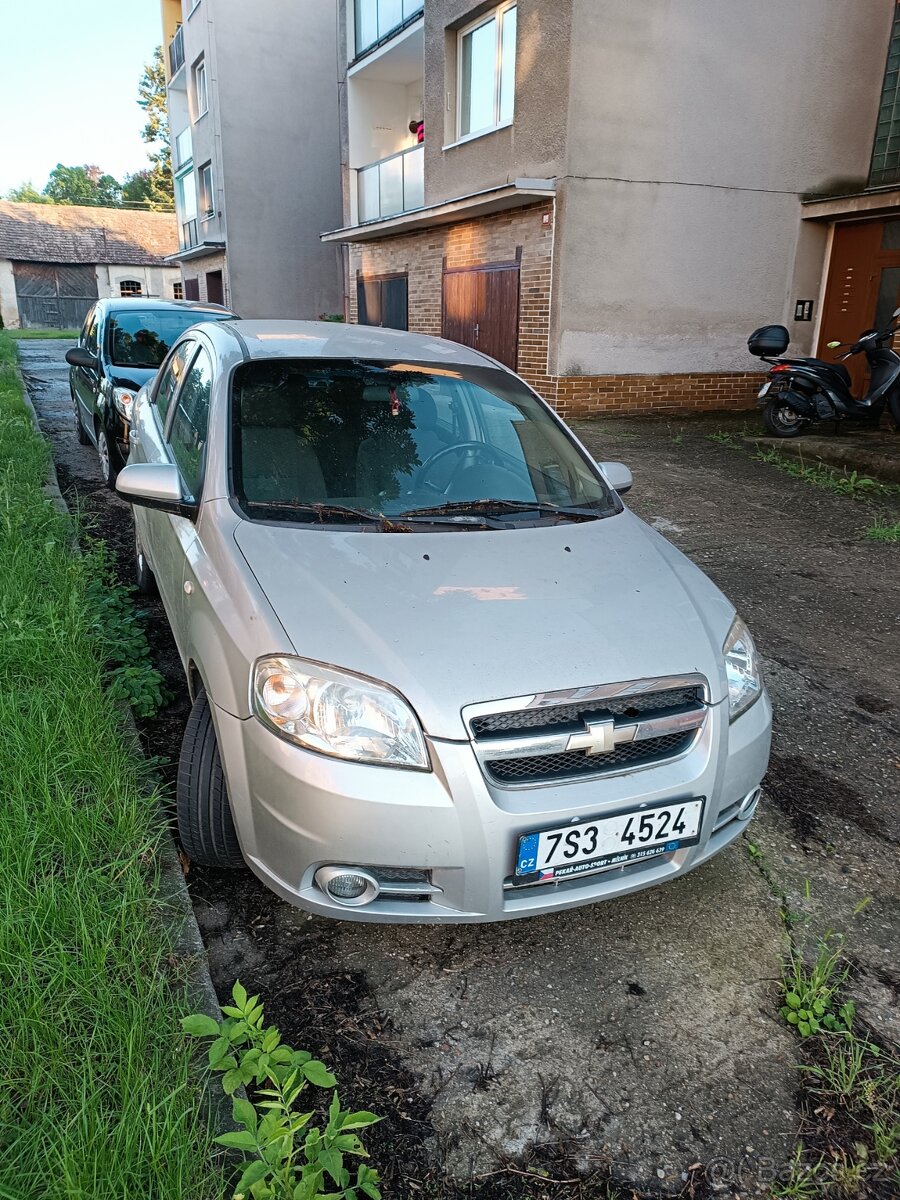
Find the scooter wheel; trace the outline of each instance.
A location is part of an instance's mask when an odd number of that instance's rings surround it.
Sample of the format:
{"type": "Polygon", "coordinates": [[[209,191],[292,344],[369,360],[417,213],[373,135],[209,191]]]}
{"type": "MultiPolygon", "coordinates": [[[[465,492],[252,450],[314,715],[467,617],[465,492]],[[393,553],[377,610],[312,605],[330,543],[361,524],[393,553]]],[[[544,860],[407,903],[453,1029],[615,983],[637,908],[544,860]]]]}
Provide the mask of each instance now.
{"type": "Polygon", "coordinates": [[[773,436],[779,438],[791,438],[799,436],[804,430],[808,423],[807,419],[798,414],[780,399],[776,397],[769,401],[763,410],[762,415],[763,424],[768,432],[773,436]]]}

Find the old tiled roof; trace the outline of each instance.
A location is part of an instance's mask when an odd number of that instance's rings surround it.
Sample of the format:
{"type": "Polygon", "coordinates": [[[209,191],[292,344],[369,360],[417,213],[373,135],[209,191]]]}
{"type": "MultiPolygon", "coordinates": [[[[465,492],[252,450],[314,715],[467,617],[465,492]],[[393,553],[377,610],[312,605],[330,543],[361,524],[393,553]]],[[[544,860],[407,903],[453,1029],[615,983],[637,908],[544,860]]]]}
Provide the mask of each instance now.
{"type": "Polygon", "coordinates": [[[62,263],[152,265],[161,265],[165,256],[179,249],[175,214],[94,207],[20,203],[0,200],[0,259],[62,263]]]}

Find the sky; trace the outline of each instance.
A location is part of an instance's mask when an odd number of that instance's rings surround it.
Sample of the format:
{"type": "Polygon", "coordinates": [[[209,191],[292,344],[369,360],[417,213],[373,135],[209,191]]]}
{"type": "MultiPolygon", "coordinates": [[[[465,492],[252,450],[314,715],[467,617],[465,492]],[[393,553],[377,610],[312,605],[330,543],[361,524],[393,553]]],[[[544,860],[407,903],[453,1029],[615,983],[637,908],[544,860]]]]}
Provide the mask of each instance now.
{"type": "Polygon", "coordinates": [[[29,179],[40,192],[58,162],[68,165],[95,164],[118,179],[147,166],[147,145],[139,138],[145,115],[137,103],[137,87],[143,68],[162,39],[159,0],[0,0],[0,196],[29,179]]]}

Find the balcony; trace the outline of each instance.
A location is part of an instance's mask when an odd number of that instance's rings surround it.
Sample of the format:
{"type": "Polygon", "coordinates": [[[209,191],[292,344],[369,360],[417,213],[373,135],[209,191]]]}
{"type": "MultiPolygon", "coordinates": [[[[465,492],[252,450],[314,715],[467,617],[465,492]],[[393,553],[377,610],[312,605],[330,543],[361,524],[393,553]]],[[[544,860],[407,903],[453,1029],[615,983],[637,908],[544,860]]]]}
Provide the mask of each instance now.
{"type": "Polygon", "coordinates": [[[424,145],[417,145],[357,170],[358,219],[360,223],[377,220],[424,207],[424,145]]]}
{"type": "Polygon", "coordinates": [[[355,0],[355,53],[357,57],[389,36],[395,31],[424,10],[424,0],[355,0]]]}
{"type": "Polygon", "coordinates": [[[181,232],[180,243],[182,249],[187,249],[199,245],[198,228],[198,224],[196,218],[183,222],[181,226],[181,232]]]}
{"type": "Polygon", "coordinates": [[[175,144],[174,165],[176,170],[180,170],[192,161],[192,137],[190,125],[175,137],[175,144]]]}
{"type": "Polygon", "coordinates": [[[170,74],[170,78],[176,74],[184,64],[183,28],[179,26],[168,47],[168,55],[170,74]]]}

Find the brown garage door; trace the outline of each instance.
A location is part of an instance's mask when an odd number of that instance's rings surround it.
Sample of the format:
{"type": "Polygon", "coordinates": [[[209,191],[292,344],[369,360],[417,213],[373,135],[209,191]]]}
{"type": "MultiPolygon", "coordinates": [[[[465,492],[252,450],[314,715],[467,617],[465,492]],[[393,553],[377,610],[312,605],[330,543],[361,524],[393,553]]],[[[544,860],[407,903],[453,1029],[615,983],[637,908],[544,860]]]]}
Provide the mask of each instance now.
{"type": "Polygon", "coordinates": [[[73,329],[81,326],[89,308],[98,297],[95,269],[92,265],[13,262],[13,271],[20,322],[24,328],[44,328],[73,329]]]}
{"type": "Polygon", "coordinates": [[[479,350],[516,370],[517,363],[519,307],[519,263],[509,262],[461,268],[444,268],[443,277],[442,336],[479,350]]]}

